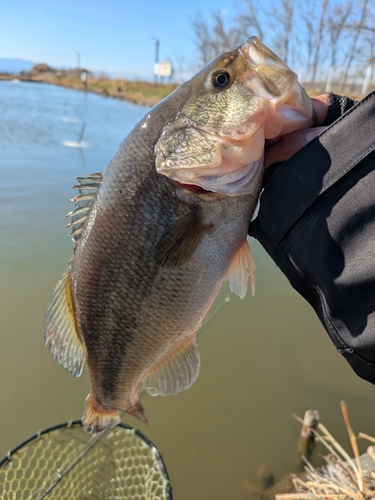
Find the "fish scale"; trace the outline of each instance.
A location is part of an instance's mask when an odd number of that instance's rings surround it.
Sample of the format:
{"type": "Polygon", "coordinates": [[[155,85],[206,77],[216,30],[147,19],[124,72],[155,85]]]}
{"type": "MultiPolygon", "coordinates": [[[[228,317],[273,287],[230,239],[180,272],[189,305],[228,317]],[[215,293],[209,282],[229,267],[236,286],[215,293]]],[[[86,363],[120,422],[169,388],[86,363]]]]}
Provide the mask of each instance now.
{"type": "Polygon", "coordinates": [[[86,400],[83,424],[87,431],[99,432],[120,422],[120,412],[126,412],[148,423],[139,395],[144,389],[152,395],[176,394],[192,385],[199,373],[200,359],[195,335],[224,281],[228,279],[231,290],[244,298],[249,280],[254,289],[255,266],[247,239],[247,229],[258,200],[262,178],[264,141],[312,124],[312,105],[292,71],[254,36],[236,49],[219,57],[146,114],[122,143],[104,172],[79,179],[79,196],[75,197],[76,209],[70,213],[75,252],[68,269],[58,284],[49,302],[44,323],[45,339],[52,355],[74,375],[79,376],[86,360],[90,374],[91,392],[86,400]]]}

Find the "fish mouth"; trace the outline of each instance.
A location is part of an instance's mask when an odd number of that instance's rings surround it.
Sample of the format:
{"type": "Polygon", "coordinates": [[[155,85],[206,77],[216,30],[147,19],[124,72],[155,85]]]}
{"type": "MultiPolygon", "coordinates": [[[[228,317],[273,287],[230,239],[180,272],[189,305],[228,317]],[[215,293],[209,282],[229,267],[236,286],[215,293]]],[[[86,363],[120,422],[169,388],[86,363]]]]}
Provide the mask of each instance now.
{"type": "MultiPolygon", "coordinates": [[[[284,114],[286,121],[282,135],[283,135],[299,128],[305,128],[314,124],[315,120],[315,110],[311,100],[303,87],[299,83],[297,74],[293,72],[289,66],[273,52],[260,41],[257,37],[253,36],[246,40],[244,44],[238,47],[239,54],[244,58],[248,67],[246,86],[253,94],[267,99],[273,106],[279,104],[286,104],[292,95],[293,109],[289,109],[284,114]]],[[[266,140],[274,137],[269,137],[265,135],[266,140]]]]}
{"type": "Polygon", "coordinates": [[[257,66],[264,65],[282,68],[286,70],[291,71],[289,67],[285,63],[282,59],[281,59],[260,41],[256,36],[252,36],[246,40],[244,44],[238,47],[239,53],[244,57],[251,68],[256,68],[257,66]]]}
{"type": "Polygon", "coordinates": [[[182,182],[180,182],[174,179],[170,178],[169,179],[169,180],[174,186],[182,188],[187,189],[193,193],[196,194],[200,195],[205,194],[210,194],[215,192],[207,189],[206,189],[199,185],[182,182]]]}
{"type": "Polygon", "coordinates": [[[180,186],[188,189],[194,193],[197,194],[201,194],[212,193],[213,191],[208,190],[199,185],[184,183],[179,183],[180,186]]]}

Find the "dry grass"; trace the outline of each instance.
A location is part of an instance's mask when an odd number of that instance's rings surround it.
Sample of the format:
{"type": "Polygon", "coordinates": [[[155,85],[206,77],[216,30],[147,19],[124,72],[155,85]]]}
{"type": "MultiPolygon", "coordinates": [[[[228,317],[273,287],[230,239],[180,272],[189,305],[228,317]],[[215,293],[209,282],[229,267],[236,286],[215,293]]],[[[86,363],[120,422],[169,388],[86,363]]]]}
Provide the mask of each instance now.
{"type": "MultiPolygon", "coordinates": [[[[357,92],[350,91],[344,90],[345,91],[341,91],[338,89],[333,89],[333,93],[340,95],[342,95],[358,101],[362,100],[365,96],[357,92]]],[[[316,90],[305,87],[306,92],[307,92],[310,97],[315,97],[322,94],[326,93],[325,90],[316,90]]]]}
{"type": "MultiPolygon", "coordinates": [[[[318,425],[319,432],[316,432],[316,441],[321,441],[329,453],[325,458],[326,466],[316,469],[306,461],[306,480],[294,476],[293,481],[296,493],[277,494],[274,500],[309,500],[313,499],[350,500],[375,500],[375,470],[365,471],[362,467],[356,437],[351,426],[345,402],[341,402],[341,408],[354,456],[353,460],[349,455],[329,432],[322,423],[318,425]]],[[[367,450],[368,455],[375,461],[375,456],[372,445],[367,450]]],[[[358,436],[375,443],[375,439],[362,433],[358,436]]]]}
{"type": "MultiPolygon", "coordinates": [[[[125,80],[114,80],[107,78],[95,78],[91,76],[87,79],[86,86],[79,77],[70,74],[62,76],[54,72],[55,73],[43,73],[39,75],[17,76],[21,81],[30,81],[51,84],[84,91],[93,92],[108,97],[124,99],[137,104],[149,106],[153,106],[169,95],[174,90],[179,86],[174,83],[167,83],[167,84],[125,80]]],[[[7,75],[0,75],[0,79],[12,79],[16,77],[7,75]]]]}

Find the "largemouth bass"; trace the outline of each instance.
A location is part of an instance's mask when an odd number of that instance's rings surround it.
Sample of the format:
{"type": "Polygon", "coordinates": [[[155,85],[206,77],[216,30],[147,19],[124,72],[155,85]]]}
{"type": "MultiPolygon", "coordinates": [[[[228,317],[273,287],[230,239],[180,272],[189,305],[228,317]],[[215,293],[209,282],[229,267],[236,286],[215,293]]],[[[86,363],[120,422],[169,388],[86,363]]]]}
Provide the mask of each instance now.
{"type": "Polygon", "coordinates": [[[83,423],[86,430],[96,432],[119,423],[121,412],[128,412],[147,423],[147,417],[138,395],[143,389],[153,395],[175,394],[193,384],[199,372],[200,359],[195,334],[224,281],[228,280],[232,291],[244,298],[249,278],[253,288],[255,267],[247,239],[247,229],[258,199],[262,178],[264,141],[312,124],[313,107],[295,74],[272,52],[253,36],[237,49],[220,56],[146,114],[122,143],[104,173],[81,178],[75,209],[70,215],[75,252],[68,269],[57,285],[48,305],[44,324],[45,340],[53,357],[75,376],[79,376],[87,360],[92,389],[86,401],[83,423]]]}

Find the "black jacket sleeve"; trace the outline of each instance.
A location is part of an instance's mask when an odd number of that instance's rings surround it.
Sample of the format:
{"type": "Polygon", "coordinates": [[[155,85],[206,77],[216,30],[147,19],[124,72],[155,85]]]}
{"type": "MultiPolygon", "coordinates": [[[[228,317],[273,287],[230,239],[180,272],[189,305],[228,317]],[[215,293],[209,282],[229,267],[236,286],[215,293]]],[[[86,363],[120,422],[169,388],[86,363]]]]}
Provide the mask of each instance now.
{"type": "Polygon", "coordinates": [[[344,114],[308,145],[276,169],[262,191],[258,216],[250,225],[249,234],[258,239],[298,292],[312,305],[339,352],[343,354],[354,370],[359,376],[375,384],[375,93],[373,93],[344,114]]]}

